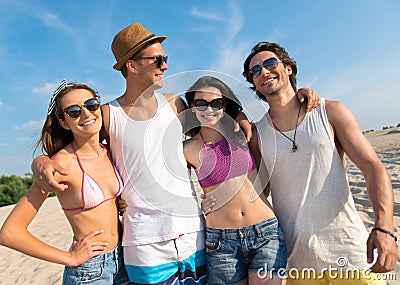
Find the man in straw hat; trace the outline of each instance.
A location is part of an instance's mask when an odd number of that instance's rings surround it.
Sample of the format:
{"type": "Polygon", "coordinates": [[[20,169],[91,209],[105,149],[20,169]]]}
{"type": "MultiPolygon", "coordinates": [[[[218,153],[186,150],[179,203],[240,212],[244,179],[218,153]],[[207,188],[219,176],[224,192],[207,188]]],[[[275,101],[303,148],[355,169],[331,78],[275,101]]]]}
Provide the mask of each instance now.
{"type": "Polygon", "coordinates": [[[126,81],[126,89],[123,95],[102,107],[104,119],[104,128],[109,138],[112,155],[125,184],[122,198],[126,201],[128,206],[123,218],[124,228],[123,236],[124,256],[130,281],[134,284],[187,284],[205,284],[204,221],[188,177],[186,165],[184,161],[182,146],[182,125],[178,118],[178,114],[185,110],[185,105],[180,97],[173,94],[161,94],[154,91],[162,87],[163,73],[168,69],[167,60],[161,44],[166,38],[165,36],[156,36],[138,23],[133,23],[120,31],[113,39],[112,50],[116,60],[114,69],[121,71],[126,81]]]}

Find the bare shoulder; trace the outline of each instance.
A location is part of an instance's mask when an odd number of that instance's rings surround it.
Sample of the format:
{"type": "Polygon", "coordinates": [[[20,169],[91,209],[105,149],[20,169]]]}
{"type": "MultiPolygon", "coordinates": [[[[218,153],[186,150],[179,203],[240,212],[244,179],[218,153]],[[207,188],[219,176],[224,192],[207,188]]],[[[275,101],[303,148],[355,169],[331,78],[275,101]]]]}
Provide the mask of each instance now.
{"type": "Polygon", "coordinates": [[[257,128],[253,123],[252,125],[252,136],[248,144],[250,148],[254,149],[254,148],[258,149],[258,133],[257,128]]]}
{"type": "Polygon", "coordinates": [[[257,128],[256,128],[253,123],[252,128],[252,136],[248,144],[249,148],[255,159],[258,167],[260,166],[261,160],[261,154],[258,141],[258,135],[257,128]]]}
{"type": "Polygon", "coordinates": [[[198,168],[199,167],[201,163],[199,157],[200,152],[203,147],[202,140],[201,140],[199,135],[195,135],[195,136],[183,142],[183,149],[185,157],[187,162],[196,168],[198,168]]]}
{"type": "Polygon", "coordinates": [[[202,149],[202,142],[199,135],[195,135],[195,136],[191,138],[184,141],[183,143],[184,151],[192,152],[192,151],[196,150],[198,151],[201,147],[202,149]]]}
{"type": "Polygon", "coordinates": [[[104,104],[101,106],[102,113],[103,111],[103,117],[105,112],[107,116],[108,114],[109,116],[109,112],[110,108],[108,103],[104,104]]]}
{"type": "Polygon", "coordinates": [[[164,93],[162,94],[168,101],[172,100],[176,100],[181,97],[174,93],[164,93]]]}
{"type": "Polygon", "coordinates": [[[345,104],[339,101],[333,100],[327,100],[326,98],[325,103],[325,105],[327,109],[335,109],[344,108],[346,107],[345,104]]]}
{"type": "Polygon", "coordinates": [[[171,93],[167,93],[162,95],[166,98],[171,107],[176,113],[177,114],[187,109],[187,106],[183,99],[178,95],[176,94],[171,93]]]}
{"type": "Polygon", "coordinates": [[[100,131],[100,136],[101,140],[107,139],[109,135],[110,115],[110,108],[108,103],[101,105],[102,117],[102,123],[103,121],[102,127],[100,131]]]}
{"type": "Polygon", "coordinates": [[[201,136],[200,136],[199,132],[197,133],[191,137],[190,137],[184,141],[185,143],[190,144],[196,144],[200,142],[202,142],[201,136]]]}
{"type": "Polygon", "coordinates": [[[325,107],[327,112],[336,112],[345,111],[349,111],[345,104],[343,102],[332,100],[325,100],[325,107]]]}
{"type": "MultiPolygon", "coordinates": [[[[56,162],[71,174],[72,174],[72,170],[75,164],[75,155],[69,151],[67,150],[68,146],[59,151],[54,155],[50,158],[56,162]]],[[[61,175],[56,172],[55,175],[55,179],[60,182],[60,179],[65,180],[66,177],[71,176],[69,175],[65,176],[61,175]]]]}
{"type": "Polygon", "coordinates": [[[356,123],[356,120],[352,112],[347,108],[345,104],[339,101],[328,100],[327,99],[325,103],[327,115],[330,123],[334,125],[334,126],[339,123],[340,124],[352,124],[356,123]]]}

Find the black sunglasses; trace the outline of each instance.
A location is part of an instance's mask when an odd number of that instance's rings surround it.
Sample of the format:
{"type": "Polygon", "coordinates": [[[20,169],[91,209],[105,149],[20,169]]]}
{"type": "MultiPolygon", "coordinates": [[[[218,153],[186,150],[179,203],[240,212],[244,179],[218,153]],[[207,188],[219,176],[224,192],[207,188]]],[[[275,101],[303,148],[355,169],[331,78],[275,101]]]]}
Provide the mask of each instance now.
{"type": "Polygon", "coordinates": [[[96,98],[91,98],[85,101],[83,105],[82,106],[76,105],[72,105],[65,108],[64,111],[68,116],[74,119],[75,119],[81,116],[82,112],[82,107],[84,107],[91,112],[94,112],[99,109],[100,105],[100,102],[98,97],[94,97],[96,98]]]}
{"type": "Polygon", "coordinates": [[[156,60],[158,68],[159,68],[165,63],[167,63],[168,57],[169,56],[164,56],[158,55],[160,56],[138,57],[131,58],[132,60],[136,60],[151,59],[156,60]]]}
{"type": "Polygon", "coordinates": [[[274,57],[266,59],[262,64],[262,66],[261,68],[261,65],[256,65],[252,67],[249,71],[249,75],[254,79],[258,77],[261,73],[261,71],[262,67],[263,67],[269,71],[275,69],[280,61],[276,58],[274,57]]]}
{"type": "Polygon", "coordinates": [[[215,111],[219,110],[223,108],[225,104],[225,99],[223,98],[218,98],[209,102],[203,99],[197,99],[193,101],[193,105],[195,106],[197,110],[201,111],[205,111],[208,107],[209,106],[215,111]]]}

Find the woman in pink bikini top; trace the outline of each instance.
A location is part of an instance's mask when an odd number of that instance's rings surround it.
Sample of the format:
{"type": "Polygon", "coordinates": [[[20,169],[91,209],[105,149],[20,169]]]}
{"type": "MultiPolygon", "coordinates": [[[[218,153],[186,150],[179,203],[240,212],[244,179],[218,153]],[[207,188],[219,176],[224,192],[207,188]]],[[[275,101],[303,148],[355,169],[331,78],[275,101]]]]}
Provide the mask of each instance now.
{"type": "Polygon", "coordinates": [[[99,133],[102,126],[102,117],[99,98],[95,91],[86,85],[75,83],[67,83],[63,81],[52,97],[47,116],[37,147],[41,146],[43,153],[49,156],[68,172],[67,176],[55,173],[55,181],[69,186],[66,190],[57,192],[57,198],[70,224],[73,234],[73,244],[70,251],[59,249],[39,240],[29,232],[27,228],[35,216],[48,194],[39,189],[34,183],[9,216],[3,226],[0,236],[1,244],[37,258],[66,265],[63,277],[63,284],[77,284],[89,282],[93,284],[129,284],[122,256],[122,248],[120,242],[121,232],[116,199],[123,189],[122,182],[111,160],[107,149],[99,143],[99,133]]]}
{"type": "Polygon", "coordinates": [[[191,109],[186,116],[189,126],[189,130],[186,134],[192,137],[184,142],[184,154],[189,167],[195,170],[201,187],[205,194],[212,194],[216,199],[217,204],[214,209],[206,218],[206,250],[207,284],[283,284],[283,280],[277,277],[265,282],[257,273],[257,268],[262,268],[266,264],[273,264],[280,268],[286,268],[287,256],[285,242],[272,208],[263,192],[265,187],[257,176],[257,168],[253,155],[247,146],[238,141],[232,129],[233,121],[241,110],[238,100],[229,87],[219,79],[209,76],[204,76],[196,81],[185,95],[188,104],[191,109]],[[278,262],[272,256],[282,256],[278,262]]]}
{"type": "Polygon", "coordinates": [[[103,145],[99,143],[99,146],[104,149],[107,153],[107,157],[110,163],[113,167],[115,177],[118,179],[119,185],[117,192],[109,197],[105,197],[104,192],[94,179],[85,171],[76,149],[72,142],[70,145],[75,155],[80,169],[81,169],[82,173],[81,198],[82,203],[80,207],[67,208],[63,207],[61,208],[65,211],[84,210],[88,210],[96,207],[110,200],[114,200],[121,194],[123,186],[122,181],[115,167],[112,162],[110,155],[107,149],[103,145]]]}

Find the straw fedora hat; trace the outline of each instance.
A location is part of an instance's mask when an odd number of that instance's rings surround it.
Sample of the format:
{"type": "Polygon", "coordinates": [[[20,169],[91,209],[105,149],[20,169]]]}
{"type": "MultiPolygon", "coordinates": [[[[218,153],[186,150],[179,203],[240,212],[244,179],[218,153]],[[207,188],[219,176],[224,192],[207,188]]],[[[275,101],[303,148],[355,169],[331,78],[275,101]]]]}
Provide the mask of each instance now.
{"type": "Polygon", "coordinates": [[[113,68],[120,71],[122,67],[129,58],[130,58],[136,53],[144,46],[151,41],[157,39],[160,43],[166,39],[166,36],[157,36],[151,33],[138,22],[134,22],[120,31],[113,39],[111,48],[114,56],[117,61],[113,68]]]}

